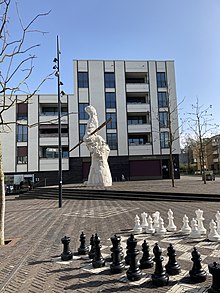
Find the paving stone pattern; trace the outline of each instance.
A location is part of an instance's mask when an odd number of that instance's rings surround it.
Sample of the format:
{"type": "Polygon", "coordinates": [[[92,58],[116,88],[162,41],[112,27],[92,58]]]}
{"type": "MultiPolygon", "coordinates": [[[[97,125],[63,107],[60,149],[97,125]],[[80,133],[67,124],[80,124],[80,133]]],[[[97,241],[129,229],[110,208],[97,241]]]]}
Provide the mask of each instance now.
{"type": "MultiPolygon", "coordinates": [[[[207,229],[210,221],[220,207],[218,203],[210,202],[180,202],[132,201],[120,200],[116,201],[106,200],[101,201],[95,200],[63,200],[63,207],[58,209],[58,200],[42,200],[38,199],[18,200],[17,199],[6,201],[6,219],[5,226],[6,238],[14,240],[9,244],[0,248],[0,292],[18,292],[23,293],[30,292],[34,293],[43,292],[49,293],[54,292],[80,292],[85,293],[104,292],[184,292],[174,283],[162,288],[156,288],[151,285],[150,279],[146,277],[146,282],[139,285],[120,281],[121,275],[111,275],[108,269],[98,274],[93,274],[83,269],[86,260],[78,259],[62,263],[59,258],[63,248],[61,238],[66,235],[71,237],[70,247],[75,253],[79,245],[79,237],[82,230],[86,234],[88,243],[92,234],[98,233],[104,246],[109,244],[109,238],[115,233],[126,236],[133,227],[135,215],[143,212],[152,213],[158,210],[167,224],[167,212],[170,207],[174,211],[175,224],[180,228],[182,224],[182,219],[185,213],[190,219],[195,216],[195,210],[199,208],[204,210],[204,224],[207,229]]],[[[186,292],[203,292],[211,283],[210,275],[207,281],[194,287],[189,286],[186,292]]],[[[220,261],[217,256],[216,262],[220,261]]]]}

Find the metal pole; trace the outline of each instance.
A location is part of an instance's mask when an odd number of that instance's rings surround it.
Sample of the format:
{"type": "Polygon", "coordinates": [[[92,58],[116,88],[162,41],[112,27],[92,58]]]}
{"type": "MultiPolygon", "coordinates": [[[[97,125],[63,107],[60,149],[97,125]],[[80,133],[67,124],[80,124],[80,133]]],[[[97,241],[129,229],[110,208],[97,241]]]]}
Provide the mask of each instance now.
{"type": "Polygon", "coordinates": [[[59,38],[57,35],[57,70],[58,88],[58,150],[59,168],[58,176],[59,184],[59,208],[63,207],[62,206],[62,150],[61,131],[61,109],[60,90],[60,53],[59,42],[59,38]]]}

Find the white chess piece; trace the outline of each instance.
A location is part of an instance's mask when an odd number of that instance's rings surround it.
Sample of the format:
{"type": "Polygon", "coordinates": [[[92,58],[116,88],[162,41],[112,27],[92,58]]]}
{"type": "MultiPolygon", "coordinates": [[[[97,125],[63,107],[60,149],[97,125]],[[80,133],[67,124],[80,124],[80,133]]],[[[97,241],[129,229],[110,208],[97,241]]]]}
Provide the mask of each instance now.
{"type": "Polygon", "coordinates": [[[161,212],[157,211],[156,212],[152,214],[153,220],[153,226],[156,232],[157,232],[157,231],[159,227],[159,223],[160,213],[161,212]]]}
{"type": "Polygon", "coordinates": [[[200,238],[201,236],[201,235],[198,229],[198,225],[196,220],[195,219],[194,217],[191,221],[191,229],[192,229],[190,234],[189,237],[195,239],[200,238]]]}
{"type": "Polygon", "coordinates": [[[144,212],[141,214],[142,220],[141,226],[143,230],[146,229],[147,225],[148,227],[147,216],[148,216],[147,213],[144,212]]]}
{"type": "Polygon", "coordinates": [[[157,235],[162,235],[166,234],[166,228],[164,226],[164,222],[161,216],[159,219],[159,226],[156,232],[157,235]]]}
{"type": "Polygon", "coordinates": [[[148,226],[147,226],[145,231],[147,232],[145,233],[151,234],[155,233],[155,228],[153,226],[153,221],[151,216],[149,214],[148,219],[148,226]]]}
{"type": "Polygon", "coordinates": [[[207,232],[203,224],[204,219],[203,214],[203,210],[198,209],[198,210],[195,211],[196,215],[196,219],[198,223],[198,229],[201,235],[206,235],[206,231],[207,232]]]}
{"type": "Polygon", "coordinates": [[[167,231],[171,232],[176,231],[177,228],[175,224],[174,223],[174,219],[173,212],[170,208],[168,211],[168,219],[169,223],[168,221],[167,231]]]}
{"type": "Polygon", "coordinates": [[[189,223],[189,221],[187,215],[184,215],[183,220],[183,225],[180,231],[181,233],[187,235],[191,233],[191,228],[188,223],[189,223]]]}
{"type": "Polygon", "coordinates": [[[216,214],[217,215],[215,215],[217,223],[217,233],[220,234],[220,213],[218,210],[216,214]]]}
{"type": "Polygon", "coordinates": [[[138,215],[136,215],[135,218],[135,225],[133,229],[134,233],[137,234],[141,233],[142,232],[142,228],[140,224],[140,219],[138,215]]]}
{"type": "Polygon", "coordinates": [[[210,233],[208,235],[208,239],[211,241],[220,241],[220,236],[217,232],[217,226],[214,220],[212,219],[209,225],[210,229],[210,233]]]}

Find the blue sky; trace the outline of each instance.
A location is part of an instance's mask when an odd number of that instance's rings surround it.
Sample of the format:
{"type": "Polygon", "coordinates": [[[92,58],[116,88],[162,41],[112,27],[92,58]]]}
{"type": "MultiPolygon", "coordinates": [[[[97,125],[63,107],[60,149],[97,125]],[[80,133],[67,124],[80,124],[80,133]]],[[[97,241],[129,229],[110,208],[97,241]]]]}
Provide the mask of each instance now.
{"type": "MultiPolygon", "coordinates": [[[[219,23],[220,7],[220,0],[116,0],[107,1],[103,0],[40,0],[36,1],[26,0],[17,0],[21,18],[25,24],[33,17],[40,13],[51,11],[49,15],[38,19],[34,27],[40,30],[48,32],[47,34],[33,34],[28,38],[29,43],[38,42],[42,45],[34,51],[36,55],[34,73],[30,82],[30,88],[34,87],[41,79],[51,72],[53,64],[52,60],[56,55],[56,36],[60,35],[61,45],[61,79],[64,84],[63,90],[67,93],[73,93],[73,59],[160,60],[175,60],[177,95],[180,102],[185,96],[185,100],[181,107],[183,112],[191,111],[191,104],[195,104],[197,96],[200,103],[206,105],[213,104],[212,111],[216,123],[220,124],[219,74],[220,62],[220,27],[219,23]]],[[[40,94],[57,93],[57,82],[55,78],[46,83],[40,90],[40,94]]],[[[11,35],[17,35],[19,25],[15,23],[16,14],[13,8],[11,12],[12,28],[11,35]]]]}

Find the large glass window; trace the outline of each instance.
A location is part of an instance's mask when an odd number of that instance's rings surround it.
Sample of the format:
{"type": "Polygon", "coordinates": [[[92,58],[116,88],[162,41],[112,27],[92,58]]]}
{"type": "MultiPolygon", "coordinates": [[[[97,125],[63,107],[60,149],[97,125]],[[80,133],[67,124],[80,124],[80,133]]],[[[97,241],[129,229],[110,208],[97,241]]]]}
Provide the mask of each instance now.
{"type": "Polygon", "coordinates": [[[111,72],[112,73],[105,73],[104,77],[105,83],[105,88],[115,88],[115,74],[111,72]]]}
{"type": "Polygon", "coordinates": [[[161,148],[169,148],[169,132],[161,132],[160,135],[160,140],[161,148]]]}
{"type": "Polygon", "coordinates": [[[140,116],[128,116],[128,125],[135,124],[145,124],[147,123],[146,116],[147,115],[144,115],[140,116]]]}
{"type": "MultiPolygon", "coordinates": [[[[58,106],[56,105],[42,105],[41,110],[41,115],[50,116],[57,116],[58,114],[58,106]]],[[[62,116],[67,115],[68,111],[67,105],[61,105],[61,114],[62,116]]]]}
{"type": "Polygon", "coordinates": [[[109,146],[111,150],[117,150],[118,146],[117,138],[117,134],[115,133],[107,133],[107,143],[109,146]]]}
{"type": "Polygon", "coordinates": [[[79,106],[79,119],[82,120],[87,120],[89,119],[89,115],[88,114],[85,110],[85,108],[90,104],[86,103],[80,103],[79,106]]]}
{"type": "Polygon", "coordinates": [[[18,103],[16,107],[17,116],[17,120],[27,120],[28,114],[28,104],[26,103],[18,103]]]}
{"type": "Polygon", "coordinates": [[[106,120],[108,120],[111,116],[112,120],[107,124],[107,129],[116,129],[117,127],[117,122],[116,113],[107,113],[106,116],[106,120]]]}
{"type": "Polygon", "coordinates": [[[83,140],[83,138],[85,134],[87,124],[80,124],[79,126],[79,130],[80,140],[83,140]]]}
{"type": "Polygon", "coordinates": [[[168,105],[167,97],[167,93],[165,92],[158,92],[158,104],[159,108],[163,107],[167,107],[168,105]]]}
{"type": "Polygon", "coordinates": [[[129,134],[128,139],[128,144],[131,145],[142,145],[151,143],[151,133],[147,133],[145,134],[137,134],[139,135],[133,134],[129,134]]]}
{"type": "Polygon", "coordinates": [[[114,92],[108,92],[110,93],[105,93],[106,108],[116,108],[116,96],[114,92]]]}
{"type": "Polygon", "coordinates": [[[27,164],[28,154],[28,150],[27,146],[23,146],[21,147],[17,147],[17,164],[27,164]]]}
{"type": "Polygon", "coordinates": [[[167,128],[168,126],[168,112],[159,112],[159,124],[160,128],[167,128]]]}
{"type": "Polygon", "coordinates": [[[17,142],[27,142],[27,135],[28,129],[27,125],[17,125],[17,142]]]}
{"type": "Polygon", "coordinates": [[[87,88],[89,87],[88,80],[88,72],[78,72],[78,87],[81,88],[87,88]]]}
{"type": "Polygon", "coordinates": [[[166,87],[166,85],[167,85],[165,72],[158,72],[157,75],[157,87],[166,87]]]}
{"type": "MultiPolygon", "coordinates": [[[[48,147],[42,147],[41,153],[40,156],[42,158],[46,158],[50,159],[50,158],[52,159],[57,158],[59,157],[58,148],[56,147],[50,146],[48,147]]],[[[69,152],[68,147],[62,147],[62,156],[63,158],[67,158],[69,156],[69,152]]]]}

